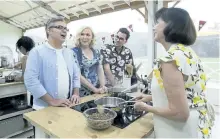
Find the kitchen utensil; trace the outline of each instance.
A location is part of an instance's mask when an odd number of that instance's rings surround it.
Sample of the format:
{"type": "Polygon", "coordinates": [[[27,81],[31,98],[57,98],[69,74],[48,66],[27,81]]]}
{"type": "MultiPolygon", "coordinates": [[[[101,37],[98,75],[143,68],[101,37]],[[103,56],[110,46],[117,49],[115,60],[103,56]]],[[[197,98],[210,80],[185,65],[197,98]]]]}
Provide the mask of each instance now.
{"type": "Polygon", "coordinates": [[[24,100],[15,99],[11,99],[10,103],[11,103],[13,107],[17,110],[22,110],[28,107],[27,101],[26,103],[24,100]]]}
{"type": "Polygon", "coordinates": [[[10,76],[5,76],[5,82],[14,82],[15,78],[15,75],[8,75],[10,76]]]}
{"type": "Polygon", "coordinates": [[[98,105],[97,108],[99,113],[103,114],[104,113],[104,109],[102,108],[105,108],[101,105],[98,105]]]}
{"type": "Polygon", "coordinates": [[[144,93],[138,92],[135,92],[131,93],[126,93],[126,95],[132,98],[136,98],[142,95],[144,93]]]}
{"type": "Polygon", "coordinates": [[[103,113],[100,114],[98,108],[90,108],[83,112],[83,114],[85,117],[87,121],[87,125],[92,128],[97,130],[101,130],[109,128],[112,124],[117,115],[118,114],[114,111],[110,109],[106,108],[101,108],[103,109],[103,113]]]}
{"type": "Polygon", "coordinates": [[[120,93],[124,93],[128,91],[137,87],[138,86],[138,82],[137,84],[135,84],[131,86],[128,88],[127,88],[120,92],[120,93]]]}
{"type": "Polygon", "coordinates": [[[13,72],[14,74],[14,67],[12,70],[8,75],[9,77],[13,72]]]}
{"type": "Polygon", "coordinates": [[[26,109],[28,107],[27,103],[21,103],[23,104],[18,104],[15,106],[14,107],[15,109],[20,110],[26,109]]]}

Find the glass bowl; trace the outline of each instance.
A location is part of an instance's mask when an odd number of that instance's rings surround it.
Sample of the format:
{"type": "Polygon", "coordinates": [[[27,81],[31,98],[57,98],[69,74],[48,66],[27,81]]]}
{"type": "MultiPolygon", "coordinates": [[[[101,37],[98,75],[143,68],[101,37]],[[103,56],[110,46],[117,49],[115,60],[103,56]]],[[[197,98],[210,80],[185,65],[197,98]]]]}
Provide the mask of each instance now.
{"type": "Polygon", "coordinates": [[[112,124],[114,120],[117,115],[118,114],[114,111],[110,109],[106,108],[99,108],[95,107],[97,108],[91,108],[84,111],[83,114],[85,117],[87,121],[87,125],[93,129],[100,130],[106,129],[110,127],[112,124]]]}

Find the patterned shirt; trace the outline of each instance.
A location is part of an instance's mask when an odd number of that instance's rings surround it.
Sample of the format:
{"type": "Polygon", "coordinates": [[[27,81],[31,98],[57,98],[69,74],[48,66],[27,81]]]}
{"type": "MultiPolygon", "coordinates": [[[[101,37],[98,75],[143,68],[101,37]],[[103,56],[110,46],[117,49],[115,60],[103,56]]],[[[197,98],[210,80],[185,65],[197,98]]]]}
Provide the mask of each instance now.
{"type": "MultiPolygon", "coordinates": [[[[82,52],[81,48],[77,47],[73,48],[73,50],[75,53],[78,60],[79,66],[81,71],[81,75],[85,77],[87,80],[88,81],[96,87],[101,83],[99,83],[98,74],[98,68],[101,62],[100,53],[97,49],[92,49],[93,53],[93,59],[88,59],[82,52]]],[[[81,84],[80,93],[81,98],[83,96],[89,95],[91,94],[91,90],[90,90],[86,87],[82,85],[81,84]]]]}
{"type": "Polygon", "coordinates": [[[122,46],[122,48],[120,52],[119,53],[116,49],[116,46],[112,45],[107,45],[107,46],[103,48],[102,47],[100,52],[101,54],[102,64],[109,64],[110,66],[111,71],[114,76],[116,80],[121,81],[123,78],[125,68],[125,64],[132,64],[134,66],[132,53],[130,49],[124,46],[122,46]]]}
{"type": "Polygon", "coordinates": [[[199,116],[198,130],[200,135],[203,138],[209,138],[211,133],[211,129],[213,125],[214,120],[210,111],[209,110],[206,97],[205,96],[207,78],[200,60],[193,50],[192,49],[181,44],[177,44],[177,45],[170,46],[172,47],[168,50],[168,55],[163,57],[158,58],[155,62],[155,64],[153,72],[153,76],[157,79],[157,83],[160,87],[161,91],[164,90],[163,81],[160,73],[161,69],[161,64],[162,62],[166,62],[175,61],[176,65],[178,69],[183,75],[188,77],[188,78],[185,82],[185,89],[187,96],[189,108],[193,109],[198,108],[199,116]]]}

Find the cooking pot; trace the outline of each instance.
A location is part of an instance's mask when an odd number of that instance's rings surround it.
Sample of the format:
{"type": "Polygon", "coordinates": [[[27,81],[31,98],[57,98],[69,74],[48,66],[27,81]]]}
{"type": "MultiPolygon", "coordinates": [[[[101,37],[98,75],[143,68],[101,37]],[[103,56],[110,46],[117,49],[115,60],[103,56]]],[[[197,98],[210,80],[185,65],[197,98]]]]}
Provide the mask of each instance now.
{"type": "Polygon", "coordinates": [[[108,108],[115,111],[119,116],[123,114],[124,112],[125,114],[127,110],[130,110],[129,112],[130,114],[134,114],[135,113],[131,113],[135,111],[134,110],[134,109],[132,109],[132,108],[134,104],[135,104],[135,101],[125,101],[124,99],[116,97],[103,97],[98,99],[97,99],[93,102],[98,106],[96,107],[101,107],[108,108]],[[133,110],[131,112],[131,109],[133,110]],[[132,102],[132,106],[131,104],[132,102]]]}
{"type": "Polygon", "coordinates": [[[116,97],[104,97],[94,100],[94,103],[98,106],[102,106],[107,108],[114,109],[118,108],[120,103],[124,103],[126,101],[124,99],[116,97]]]}
{"type": "Polygon", "coordinates": [[[22,110],[28,107],[27,101],[26,103],[24,100],[15,99],[11,99],[10,102],[15,109],[18,110],[22,110]]]}
{"type": "Polygon", "coordinates": [[[26,109],[28,106],[27,102],[26,102],[23,100],[17,100],[15,104],[13,106],[15,109],[20,110],[26,109]]]}
{"type": "Polygon", "coordinates": [[[15,81],[15,77],[17,76],[14,75],[7,75],[9,76],[5,76],[5,82],[14,82],[15,81]]]}

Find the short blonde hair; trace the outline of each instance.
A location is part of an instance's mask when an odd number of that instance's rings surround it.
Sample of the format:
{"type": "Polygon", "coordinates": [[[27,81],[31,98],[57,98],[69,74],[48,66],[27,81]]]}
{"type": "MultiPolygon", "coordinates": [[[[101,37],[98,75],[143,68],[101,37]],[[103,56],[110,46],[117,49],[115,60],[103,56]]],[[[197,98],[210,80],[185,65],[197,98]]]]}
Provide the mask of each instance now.
{"type": "Polygon", "coordinates": [[[77,33],[75,39],[75,45],[76,47],[80,47],[80,37],[82,32],[86,29],[87,29],[91,30],[92,34],[92,38],[91,42],[89,46],[92,47],[93,47],[93,46],[95,42],[95,36],[94,32],[91,27],[87,26],[83,26],[85,27],[81,27],[77,33]]]}

